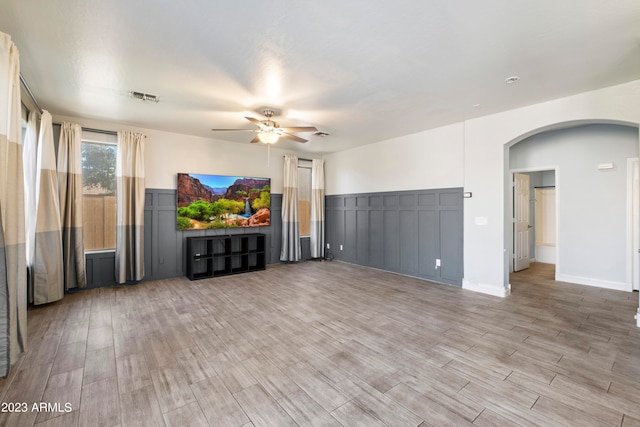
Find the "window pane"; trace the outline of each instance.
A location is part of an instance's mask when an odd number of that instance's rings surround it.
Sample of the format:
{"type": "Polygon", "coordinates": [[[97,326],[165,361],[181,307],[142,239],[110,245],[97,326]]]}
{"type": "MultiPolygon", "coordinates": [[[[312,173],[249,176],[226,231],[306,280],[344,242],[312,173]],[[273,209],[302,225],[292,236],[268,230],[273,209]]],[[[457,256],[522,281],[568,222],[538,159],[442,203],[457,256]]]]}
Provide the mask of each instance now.
{"type": "Polygon", "coordinates": [[[28,117],[29,112],[28,110],[24,104],[21,104],[21,120],[22,136],[21,140],[24,145],[26,132],[28,117]]]}
{"type": "Polygon", "coordinates": [[[311,169],[304,167],[298,167],[298,202],[299,218],[300,236],[310,236],[310,212],[311,190],[311,169]]]}
{"type": "Polygon", "coordinates": [[[114,249],[116,244],[116,146],[114,145],[86,142],[82,142],[82,156],[83,212],[83,231],[85,250],[93,250],[114,249]]]}

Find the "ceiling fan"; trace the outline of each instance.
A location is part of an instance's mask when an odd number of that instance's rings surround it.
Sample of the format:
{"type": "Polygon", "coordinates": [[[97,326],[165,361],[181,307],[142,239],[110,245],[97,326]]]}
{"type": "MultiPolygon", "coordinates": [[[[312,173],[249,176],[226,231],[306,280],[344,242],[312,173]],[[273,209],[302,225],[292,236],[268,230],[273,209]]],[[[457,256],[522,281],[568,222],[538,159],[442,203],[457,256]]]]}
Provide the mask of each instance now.
{"type": "Polygon", "coordinates": [[[249,142],[253,143],[262,142],[268,144],[272,144],[276,142],[281,138],[288,139],[303,143],[309,141],[289,132],[317,132],[318,128],[311,126],[282,127],[276,122],[270,119],[277,114],[275,110],[271,108],[263,108],[262,113],[266,118],[266,120],[259,120],[252,117],[245,116],[246,119],[257,126],[257,129],[212,129],[212,131],[248,131],[258,134],[249,142]]]}

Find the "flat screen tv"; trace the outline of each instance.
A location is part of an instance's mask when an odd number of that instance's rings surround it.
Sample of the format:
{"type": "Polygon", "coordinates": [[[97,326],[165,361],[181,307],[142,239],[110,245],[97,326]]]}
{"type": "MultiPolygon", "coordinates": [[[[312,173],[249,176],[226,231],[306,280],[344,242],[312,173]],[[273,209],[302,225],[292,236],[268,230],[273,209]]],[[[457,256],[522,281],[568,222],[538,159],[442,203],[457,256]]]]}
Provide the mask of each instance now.
{"type": "Polygon", "coordinates": [[[270,225],[270,178],[178,173],[177,178],[177,229],[184,230],[221,228],[256,227],[270,225]]]}

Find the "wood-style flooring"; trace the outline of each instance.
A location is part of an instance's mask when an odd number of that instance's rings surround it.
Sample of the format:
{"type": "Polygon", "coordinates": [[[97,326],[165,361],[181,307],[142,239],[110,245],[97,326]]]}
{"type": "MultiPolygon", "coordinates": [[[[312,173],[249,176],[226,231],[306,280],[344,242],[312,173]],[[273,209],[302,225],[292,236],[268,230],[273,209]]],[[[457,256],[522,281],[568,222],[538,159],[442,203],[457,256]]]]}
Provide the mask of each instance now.
{"type": "Polygon", "coordinates": [[[553,281],[553,266],[539,265],[511,276],[512,295],[504,299],[338,262],[307,262],[293,265],[270,265],[266,271],[193,282],[183,278],[78,292],[57,303],[29,310],[29,349],[14,367],[10,376],[0,382],[2,408],[0,426],[321,426],[566,425],[625,426],[640,425],[640,331],[634,324],[639,295],[553,281]]]}

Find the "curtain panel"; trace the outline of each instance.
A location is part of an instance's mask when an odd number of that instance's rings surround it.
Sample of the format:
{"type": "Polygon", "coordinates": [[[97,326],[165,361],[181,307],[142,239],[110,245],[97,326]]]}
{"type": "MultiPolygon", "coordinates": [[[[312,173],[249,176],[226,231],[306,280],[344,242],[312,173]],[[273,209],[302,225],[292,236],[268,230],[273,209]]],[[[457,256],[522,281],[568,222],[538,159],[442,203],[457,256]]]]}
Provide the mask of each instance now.
{"type": "Polygon", "coordinates": [[[48,303],[62,299],[64,295],[64,284],[62,246],[62,230],[60,218],[60,208],[53,133],[51,114],[45,110],[42,114],[37,153],[36,202],[35,251],[33,270],[33,303],[36,305],[48,303]]]}
{"type": "Polygon", "coordinates": [[[118,283],[122,283],[141,280],[144,276],[144,218],[145,184],[144,157],[145,135],[127,131],[120,131],[117,136],[117,163],[116,167],[117,195],[116,268],[116,279],[118,283]]]}
{"type": "Polygon", "coordinates": [[[6,376],[20,354],[25,350],[27,335],[26,265],[24,191],[24,183],[22,151],[20,93],[19,72],[19,53],[10,36],[0,32],[0,376],[6,376]]]}
{"type": "Polygon", "coordinates": [[[64,290],[86,286],[85,261],[83,238],[82,159],[82,131],[80,125],[64,122],[61,127],[57,164],[60,207],[60,215],[62,227],[62,246],[64,274],[64,290]]]}
{"type": "Polygon", "coordinates": [[[325,190],[324,167],[324,159],[315,159],[312,161],[311,200],[310,231],[310,252],[312,258],[324,258],[325,236],[325,190]]]}
{"type": "Polygon", "coordinates": [[[282,240],[280,260],[288,262],[295,262],[301,260],[301,251],[298,210],[298,199],[297,195],[298,189],[298,157],[286,155],[284,159],[284,179],[283,190],[282,211],[281,215],[282,221],[282,240]]]}

